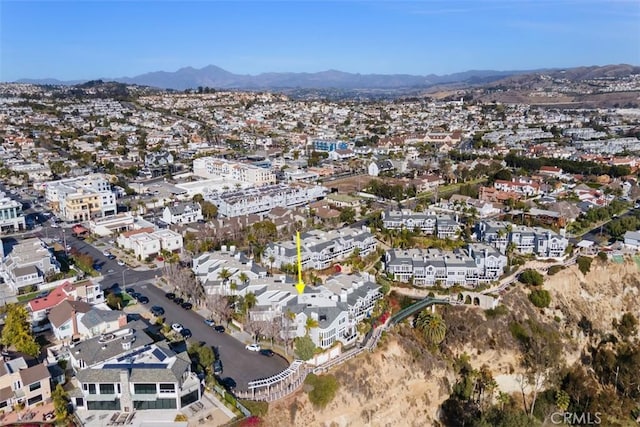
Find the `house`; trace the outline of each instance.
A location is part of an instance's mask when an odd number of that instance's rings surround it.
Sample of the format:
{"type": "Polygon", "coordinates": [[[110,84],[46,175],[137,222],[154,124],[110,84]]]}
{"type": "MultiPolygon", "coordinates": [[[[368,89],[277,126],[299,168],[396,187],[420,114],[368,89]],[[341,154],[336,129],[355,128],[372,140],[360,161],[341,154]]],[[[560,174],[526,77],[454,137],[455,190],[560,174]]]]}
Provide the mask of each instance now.
{"type": "Polygon", "coordinates": [[[0,360],[0,411],[7,412],[12,411],[15,404],[23,404],[27,407],[32,407],[43,402],[48,401],[51,397],[50,373],[44,364],[33,364],[29,365],[25,359],[21,357],[9,360],[6,357],[0,360]]]}
{"type": "Polygon", "coordinates": [[[181,251],[183,247],[183,238],[181,234],[168,229],[164,229],[155,231],[150,226],[136,230],[125,232],[118,236],[117,241],[118,245],[126,250],[132,250],[135,256],[139,259],[144,260],[158,255],[163,251],[177,253],[181,251]]]}
{"type": "Polygon", "coordinates": [[[507,252],[507,249],[511,244],[515,250],[523,254],[533,254],[539,257],[546,258],[558,258],[563,256],[569,243],[568,239],[550,230],[539,227],[531,227],[515,225],[504,221],[481,221],[477,226],[476,234],[479,240],[488,244],[499,250],[503,254],[507,252]]]}
{"type": "Polygon", "coordinates": [[[380,173],[387,172],[394,170],[394,164],[389,160],[381,160],[375,161],[370,163],[368,167],[368,174],[371,176],[379,176],[380,173]]]}
{"type": "Polygon", "coordinates": [[[75,407],[88,410],[100,410],[121,411],[127,413],[144,410],[172,410],[179,409],[199,400],[201,396],[201,386],[199,378],[191,370],[191,361],[186,351],[174,351],[164,342],[155,343],[144,331],[146,324],[141,321],[130,322],[126,327],[74,344],[70,351],[70,365],[74,369],[81,395],[73,398],[72,402],[75,407]]]}
{"type": "Polygon", "coordinates": [[[418,229],[424,233],[434,235],[441,239],[450,238],[457,238],[460,231],[461,227],[457,220],[457,214],[455,218],[446,214],[437,214],[433,212],[414,212],[410,210],[388,210],[381,213],[383,225],[386,229],[406,229],[411,230],[418,229]]]}
{"type": "Polygon", "coordinates": [[[640,231],[627,231],[624,235],[624,244],[629,247],[637,250],[640,249],[640,231]]]}
{"type": "Polygon", "coordinates": [[[200,204],[195,202],[189,203],[176,203],[171,206],[165,207],[162,218],[165,223],[170,224],[188,224],[203,220],[202,208],[200,204]]]}
{"type": "Polygon", "coordinates": [[[49,320],[52,326],[52,329],[55,336],[59,341],[66,340],[70,341],[74,336],[78,336],[78,317],[80,317],[91,309],[91,305],[82,301],[63,300],[62,302],[51,309],[48,315],[49,320]]]}
{"type": "Polygon", "coordinates": [[[502,180],[499,179],[494,182],[494,188],[499,191],[512,192],[521,195],[525,197],[529,197],[541,194],[541,188],[540,184],[536,182],[526,181],[524,182],[520,180],[513,179],[512,181],[502,180]]]}
{"type": "Polygon", "coordinates": [[[22,210],[22,203],[7,197],[4,192],[0,192],[0,232],[12,231],[17,232],[26,228],[25,217],[22,210]]]}
{"type": "Polygon", "coordinates": [[[28,309],[31,314],[32,323],[34,324],[47,319],[47,316],[51,309],[65,300],[71,300],[75,299],[75,289],[71,283],[64,283],[51,291],[48,295],[31,300],[27,304],[28,309]]]}
{"type": "Polygon", "coordinates": [[[0,265],[0,275],[11,288],[16,291],[20,289],[28,286],[36,288],[45,283],[47,275],[56,274],[59,270],[60,266],[53,254],[42,240],[38,238],[28,238],[20,241],[11,247],[3,249],[4,256],[0,265]]]}

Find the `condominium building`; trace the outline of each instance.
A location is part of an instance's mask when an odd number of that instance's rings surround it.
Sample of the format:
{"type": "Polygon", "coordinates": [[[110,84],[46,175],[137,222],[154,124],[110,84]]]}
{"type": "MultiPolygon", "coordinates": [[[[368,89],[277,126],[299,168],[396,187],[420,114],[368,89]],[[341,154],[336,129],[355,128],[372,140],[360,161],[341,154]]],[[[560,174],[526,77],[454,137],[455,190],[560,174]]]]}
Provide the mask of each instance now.
{"type": "Polygon", "coordinates": [[[31,286],[39,286],[43,284],[47,275],[54,274],[59,272],[60,266],[53,254],[44,242],[38,238],[30,238],[21,241],[4,251],[5,254],[0,265],[0,275],[10,287],[16,291],[20,288],[31,286]]]}
{"type": "MultiPolygon", "coordinates": [[[[376,250],[377,241],[368,228],[363,226],[361,229],[352,227],[329,231],[313,230],[301,234],[301,261],[303,269],[313,268],[317,270],[321,270],[347,258],[357,249],[360,256],[365,256],[376,250]]],[[[295,236],[289,241],[268,244],[262,259],[273,259],[273,266],[281,268],[284,264],[297,265],[297,256],[296,240],[295,236]]]]}
{"type": "Polygon", "coordinates": [[[406,229],[411,230],[418,229],[424,233],[434,235],[442,239],[448,238],[453,239],[458,237],[461,227],[457,218],[447,214],[437,214],[434,212],[414,212],[410,210],[387,210],[382,213],[383,226],[387,229],[406,229]]]}
{"type": "Polygon", "coordinates": [[[180,409],[200,399],[201,395],[200,381],[195,373],[191,372],[191,361],[186,351],[176,352],[163,342],[155,343],[144,331],[146,325],[141,321],[128,323],[127,327],[83,341],[72,346],[69,351],[70,363],[75,372],[81,396],[74,396],[72,402],[75,407],[90,410],[108,410],[129,413],[135,410],[180,409]]]}
{"type": "Polygon", "coordinates": [[[110,183],[100,174],[92,174],[92,175],[47,182],[45,186],[45,198],[47,202],[60,218],[66,221],[88,221],[94,218],[117,214],[116,195],[111,189],[110,183]]]}
{"type": "Polygon", "coordinates": [[[516,225],[503,221],[482,221],[477,226],[476,234],[479,241],[485,242],[496,248],[502,253],[506,253],[509,246],[512,245],[513,249],[523,254],[533,254],[539,257],[550,258],[556,258],[564,256],[567,247],[569,243],[568,239],[558,234],[551,230],[540,227],[531,227],[516,225]]]}
{"type": "Polygon", "coordinates": [[[43,364],[33,364],[29,365],[23,357],[19,357],[11,360],[0,359],[0,411],[5,412],[11,412],[15,404],[24,404],[25,407],[33,407],[48,401],[51,397],[51,376],[47,367],[43,364]]]}
{"type": "Polygon", "coordinates": [[[230,191],[219,193],[216,192],[205,194],[205,198],[217,206],[219,215],[227,217],[231,217],[250,214],[265,214],[275,207],[283,207],[288,208],[302,206],[322,198],[328,193],[327,188],[320,186],[314,186],[299,184],[277,184],[260,187],[256,187],[235,191],[230,191]]]}
{"type": "Polygon", "coordinates": [[[163,229],[155,231],[151,227],[128,231],[120,234],[116,240],[119,246],[126,250],[132,250],[134,254],[138,259],[143,260],[159,254],[163,251],[178,253],[183,249],[183,238],[181,234],[168,229],[163,229]]]}
{"type": "Polygon", "coordinates": [[[455,285],[474,287],[481,283],[496,280],[501,276],[507,263],[507,257],[501,254],[491,246],[478,244],[470,244],[467,248],[454,251],[445,251],[438,249],[396,249],[388,250],[385,256],[385,271],[391,275],[395,281],[410,282],[417,286],[433,286],[437,284],[447,287],[455,285]]]}
{"type": "Polygon", "coordinates": [[[213,157],[203,157],[194,160],[193,165],[193,173],[198,176],[206,178],[222,178],[252,184],[258,186],[271,184],[275,184],[276,180],[275,174],[272,170],[250,164],[213,157]]]}
{"type": "Polygon", "coordinates": [[[0,191],[0,232],[24,230],[26,226],[25,222],[25,218],[22,211],[22,204],[19,202],[10,198],[4,193],[0,191]]]}

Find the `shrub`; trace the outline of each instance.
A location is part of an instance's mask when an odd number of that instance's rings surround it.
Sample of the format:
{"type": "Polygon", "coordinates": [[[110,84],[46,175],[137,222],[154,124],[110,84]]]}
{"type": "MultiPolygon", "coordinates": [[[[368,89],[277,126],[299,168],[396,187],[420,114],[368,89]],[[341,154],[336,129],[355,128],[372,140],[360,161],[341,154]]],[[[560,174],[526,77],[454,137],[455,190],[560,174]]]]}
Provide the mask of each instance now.
{"type": "Polygon", "coordinates": [[[297,357],[305,361],[311,359],[315,353],[316,347],[311,338],[307,335],[301,337],[296,337],[294,340],[294,350],[297,357]]]}
{"type": "Polygon", "coordinates": [[[597,255],[599,259],[603,262],[606,262],[608,260],[608,256],[606,252],[600,251],[597,255]]]}
{"type": "Polygon", "coordinates": [[[561,271],[565,268],[563,265],[552,265],[548,270],[548,275],[554,275],[561,271]]]}
{"type": "Polygon", "coordinates": [[[529,336],[529,335],[525,328],[520,323],[516,322],[512,322],[509,326],[510,331],[513,337],[517,340],[521,342],[523,342],[527,340],[529,336]]]}
{"type": "Polygon", "coordinates": [[[529,299],[533,305],[539,308],[544,308],[548,307],[551,301],[551,297],[548,291],[541,289],[533,290],[529,296],[529,299]]]}
{"type": "Polygon", "coordinates": [[[493,309],[489,309],[485,310],[485,314],[487,318],[495,318],[499,316],[507,315],[509,312],[508,308],[504,305],[500,305],[493,309]]]}
{"type": "Polygon", "coordinates": [[[234,406],[236,405],[236,400],[234,396],[230,393],[225,393],[225,395],[224,397],[227,402],[234,406]]]}
{"type": "Polygon", "coordinates": [[[583,256],[581,256],[577,258],[577,262],[579,269],[582,273],[586,275],[590,270],[591,264],[593,259],[589,257],[583,256]]]}
{"type": "Polygon", "coordinates": [[[106,302],[109,307],[113,310],[121,310],[123,301],[122,296],[114,293],[111,293],[107,295],[106,302]]]}
{"type": "Polygon", "coordinates": [[[334,398],[339,386],[337,379],[332,375],[317,376],[313,374],[309,374],[305,380],[305,384],[309,385],[313,388],[308,394],[310,402],[318,408],[325,408],[334,398]]]}
{"type": "Polygon", "coordinates": [[[174,422],[187,422],[188,420],[187,416],[183,414],[179,413],[180,414],[177,414],[174,420],[174,422]]]}
{"type": "Polygon", "coordinates": [[[534,270],[529,269],[521,273],[519,277],[520,282],[528,285],[537,286],[541,286],[543,283],[543,276],[538,272],[534,270]]]}
{"type": "Polygon", "coordinates": [[[245,400],[241,400],[240,403],[247,409],[251,412],[251,414],[259,417],[263,417],[267,414],[269,406],[268,402],[258,401],[245,400]]]}

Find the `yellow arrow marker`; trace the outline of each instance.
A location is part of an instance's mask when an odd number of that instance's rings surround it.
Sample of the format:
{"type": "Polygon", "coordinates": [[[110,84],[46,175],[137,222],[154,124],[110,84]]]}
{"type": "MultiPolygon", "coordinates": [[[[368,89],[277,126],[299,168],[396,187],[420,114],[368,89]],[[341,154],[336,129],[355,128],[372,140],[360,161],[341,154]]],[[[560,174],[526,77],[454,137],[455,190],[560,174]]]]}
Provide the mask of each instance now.
{"type": "Polygon", "coordinates": [[[302,279],[302,270],[301,247],[300,234],[298,231],[296,236],[297,256],[298,278],[298,283],[296,284],[296,288],[299,294],[304,293],[305,285],[302,279]]]}

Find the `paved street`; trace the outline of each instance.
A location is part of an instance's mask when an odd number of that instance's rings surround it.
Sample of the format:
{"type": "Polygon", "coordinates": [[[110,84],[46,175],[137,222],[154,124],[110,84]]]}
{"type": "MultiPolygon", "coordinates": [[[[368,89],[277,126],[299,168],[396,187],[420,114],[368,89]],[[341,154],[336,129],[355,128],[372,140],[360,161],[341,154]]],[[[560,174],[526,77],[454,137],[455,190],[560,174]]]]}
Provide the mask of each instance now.
{"type": "Polygon", "coordinates": [[[231,377],[236,381],[238,390],[245,390],[249,381],[270,376],[280,372],[288,366],[287,360],[279,356],[267,357],[245,349],[245,344],[225,333],[218,333],[204,323],[204,319],[197,313],[191,310],[186,310],[166,298],[165,291],[149,283],[140,282],[135,284],[128,283],[127,287],[132,287],[137,291],[148,297],[150,301],[145,307],[149,308],[154,305],[159,305],[165,309],[166,324],[179,323],[191,330],[193,337],[188,341],[193,342],[203,342],[208,345],[218,347],[224,370],[221,377],[231,377]]]}

